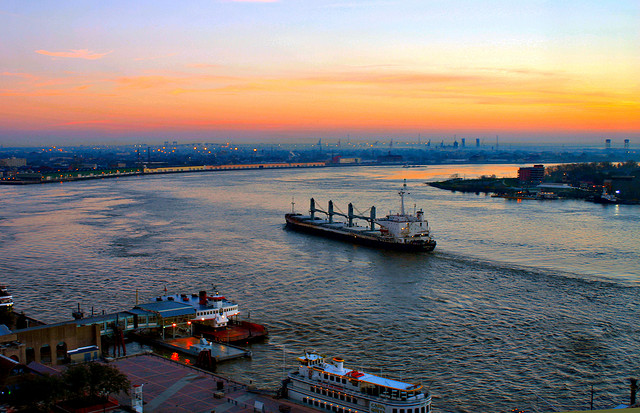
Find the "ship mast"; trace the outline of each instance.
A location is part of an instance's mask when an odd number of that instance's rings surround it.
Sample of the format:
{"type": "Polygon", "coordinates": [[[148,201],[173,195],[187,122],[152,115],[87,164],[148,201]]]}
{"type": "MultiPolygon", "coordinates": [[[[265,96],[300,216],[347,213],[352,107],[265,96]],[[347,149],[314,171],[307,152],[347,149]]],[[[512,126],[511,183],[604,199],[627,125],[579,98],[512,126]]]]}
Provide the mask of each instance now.
{"type": "Polygon", "coordinates": [[[401,199],[401,215],[405,216],[404,197],[404,196],[406,192],[406,179],[404,179],[403,187],[402,188],[398,193],[400,195],[401,199]]]}

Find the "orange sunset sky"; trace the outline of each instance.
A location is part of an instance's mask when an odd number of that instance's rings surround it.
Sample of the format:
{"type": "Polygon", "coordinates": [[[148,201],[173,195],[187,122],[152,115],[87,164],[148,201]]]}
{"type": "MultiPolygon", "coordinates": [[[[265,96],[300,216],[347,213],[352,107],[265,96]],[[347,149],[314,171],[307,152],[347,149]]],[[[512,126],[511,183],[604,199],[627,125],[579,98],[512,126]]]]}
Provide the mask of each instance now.
{"type": "Polygon", "coordinates": [[[390,137],[487,136],[500,135],[501,140],[591,142],[606,137],[640,138],[640,1],[445,1],[415,0],[326,1],[322,0],[236,1],[86,1],[0,1],[0,145],[25,146],[46,144],[155,142],[167,140],[211,142],[232,139],[239,141],[299,141],[350,137],[357,139],[390,137]]]}

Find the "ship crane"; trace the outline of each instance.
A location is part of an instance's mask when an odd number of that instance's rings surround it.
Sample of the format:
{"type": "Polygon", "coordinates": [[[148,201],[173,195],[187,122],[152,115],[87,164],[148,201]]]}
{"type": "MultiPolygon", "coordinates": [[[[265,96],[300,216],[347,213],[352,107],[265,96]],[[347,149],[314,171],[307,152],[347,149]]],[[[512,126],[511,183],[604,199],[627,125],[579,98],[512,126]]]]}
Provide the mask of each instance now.
{"type": "Polygon", "coordinates": [[[349,202],[348,209],[348,213],[346,214],[336,211],[335,212],[333,201],[330,200],[328,204],[328,211],[324,211],[323,209],[317,207],[314,198],[311,198],[310,203],[310,211],[311,219],[314,220],[316,211],[322,213],[328,216],[329,223],[333,223],[333,215],[341,216],[348,219],[348,227],[353,227],[353,219],[357,218],[365,220],[370,223],[370,230],[375,230],[374,226],[376,223],[376,210],[375,205],[371,207],[369,216],[355,214],[353,204],[349,202]]]}

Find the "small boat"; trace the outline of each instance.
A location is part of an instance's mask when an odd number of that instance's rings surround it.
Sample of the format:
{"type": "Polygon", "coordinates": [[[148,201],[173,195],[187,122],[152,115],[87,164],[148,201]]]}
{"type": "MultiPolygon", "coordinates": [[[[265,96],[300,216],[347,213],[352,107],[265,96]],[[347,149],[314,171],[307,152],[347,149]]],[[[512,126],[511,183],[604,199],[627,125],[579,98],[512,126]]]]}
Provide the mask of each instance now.
{"type": "Polygon", "coordinates": [[[14,303],[12,297],[12,296],[8,291],[7,287],[3,285],[0,285],[0,308],[6,308],[11,309],[14,303]]]}
{"type": "Polygon", "coordinates": [[[385,378],[358,370],[344,368],[344,359],[335,357],[328,361],[325,355],[321,355],[313,352],[306,352],[303,356],[298,358],[299,364],[298,370],[290,373],[283,382],[282,395],[293,401],[312,407],[337,413],[396,413],[400,412],[415,413],[431,413],[431,395],[424,389],[422,385],[385,378]]]}
{"type": "Polygon", "coordinates": [[[621,202],[620,201],[615,195],[607,193],[607,192],[606,188],[603,188],[601,195],[596,195],[591,198],[587,199],[589,200],[596,203],[605,204],[618,204],[621,202]]]}
{"type": "Polygon", "coordinates": [[[313,197],[310,203],[310,215],[304,215],[293,212],[285,214],[286,226],[295,230],[379,248],[406,251],[433,251],[437,243],[431,236],[430,229],[428,223],[424,218],[424,213],[421,209],[411,214],[405,213],[404,198],[406,191],[406,181],[399,193],[401,201],[400,213],[390,214],[383,218],[376,218],[375,207],[371,207],[369,215],[356,215],[352,204],[349,204],[348,214],[344,214],[334,210],[333,202],[329,201],[328,212],[318,208],[313,197]],[[346,223],[334,221],[334,216],[341,216],[347,219],[346,223]],[[357,225],[355,219],[367,220],[368,226],[357,225]],[[326,214],[328,219],[317,218],[316,213],[326,214]]]}

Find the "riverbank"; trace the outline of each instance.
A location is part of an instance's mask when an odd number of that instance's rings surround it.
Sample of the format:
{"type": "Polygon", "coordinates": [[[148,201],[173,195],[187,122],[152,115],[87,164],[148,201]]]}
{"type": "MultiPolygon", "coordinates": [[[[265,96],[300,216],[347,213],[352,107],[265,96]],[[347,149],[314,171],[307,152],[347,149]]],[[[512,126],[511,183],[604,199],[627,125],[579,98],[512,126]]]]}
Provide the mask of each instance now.
{"type": "Polygon", "coordinates": [[[508,178],[480,177],[482,178],[470,179],[455,178],[443,181],[431,182],[425,184],[437,188],[451,191],[493,194],[508,197],[513,197],[520,193],[524,193],[535,196],[539,192],[552,192],[560,198],[575,199],[586,199],[595,194],[595,192],[567,186],[557,185],[547,185],[527,186],[520,184],[517,178],[508,178]]]}

